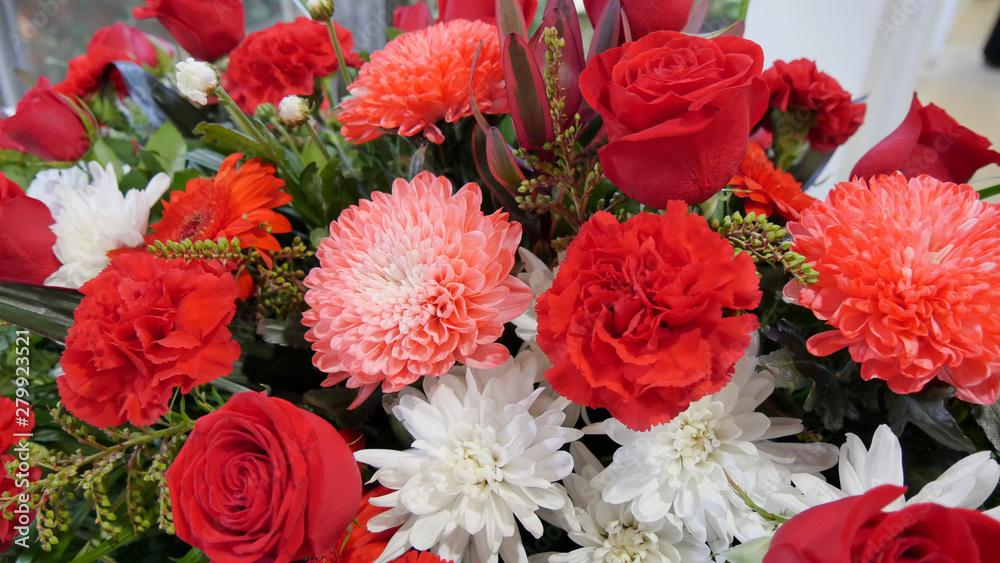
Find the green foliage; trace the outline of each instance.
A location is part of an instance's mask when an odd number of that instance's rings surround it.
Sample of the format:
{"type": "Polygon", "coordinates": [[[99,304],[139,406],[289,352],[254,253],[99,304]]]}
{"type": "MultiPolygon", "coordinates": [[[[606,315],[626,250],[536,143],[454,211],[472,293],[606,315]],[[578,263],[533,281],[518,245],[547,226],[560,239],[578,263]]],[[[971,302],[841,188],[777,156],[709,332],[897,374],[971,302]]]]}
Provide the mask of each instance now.
{"type": "Polygon", "coordinates": [[[721,223],[713,220],[712,228],[716,230],[734,246],[736,256],[745,251],[757,263],[763,262],[782,267],[785,272],[804,284],[815,284],[819,275],[802,255],[790,250],[792,244],[785,230],[778,225],[769,222],[765,216],[750,212],[744,217],[738,212],[724,218],[721,223]]]}

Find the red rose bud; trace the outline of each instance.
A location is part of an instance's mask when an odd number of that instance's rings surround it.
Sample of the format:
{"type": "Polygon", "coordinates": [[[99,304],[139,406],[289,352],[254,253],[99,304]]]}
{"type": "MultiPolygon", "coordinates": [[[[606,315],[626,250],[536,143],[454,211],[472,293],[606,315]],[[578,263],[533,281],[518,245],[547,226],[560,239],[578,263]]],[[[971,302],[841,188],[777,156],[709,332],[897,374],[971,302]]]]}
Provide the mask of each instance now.
{"type": "MultiPolygon", "coordinates": [[[[103,27],[96,32],[87,47],[86,53],[69,61],[69,69],[65,80],[55,85],[54,89],[61,94],[69,96],[83,97],[100,89],[106,66],[117,61],[129,61],[148,66],[155,67],[160,60],[156,44],[142,31],[119,22],[109,26],[103,27]]],[[[112,77],[119,92],[124,92],[124,85],[118,73],[114,72],[112,77]]]]}
{"type": "Polygon", "coordinates": [[[132,15],[138,19],[156,18],[170,33],[180,46],[195,58],[206,61],[213,61],[228,53],[240,43],[245,35],[244,9],[241,0],[146,0],[146,5],[134,8],[132,15]]]}
{"type": "Polygon", "coordinates": [[[761,76],[763,53],[758,45],[748,40],[731,36],[709,39],[668,31],[659,31],[619,48],[611,49],[592,58],[579,78],[584,99],[603,117],[609,143],[600,150],[600,160],[606,176],[627,195],[645,205],[663,209],[669,200],[682,200],[691,204],[703,202],[722,189],[737,170],[747,149],[750,130],[761,118],[767,109],[768,89],[761,76]]]}
{"type": "Polygon", "coordinates": [[[934,104],[922,106],[915,93],[908,115],[897,129],[862,157],[851,173],[852,178],[868,179],[883,174],[891,174],[897,170],[910,178],[925,174],[942,181],[962,184],[967,183],[979,169],[989,164],[1000,164],[1000,153],[990,150],[990,141],[959,124],[942,109],[934,104]]]}
{"type": "Polygon", "coordinates": [[[60,267],[60,263],[52,251],[57,236],[49,229],[54,222],[49,210],[45,204],[35,199],[28,197],[20,187],[0,172],[0,280],[28,283],[42,285],[47,277],[60,267]]]}
{"type": "Polygon", "coordinates": [[[398,7],[394,10],[393,17],[393,26],[398,29],[406,32],[419,30],[428,27],[434,23],[434,19],[429,7],[421,2],[411,5],[398,7]]]}
{"type": "Polygon", "coordinates": [[[81,119],[78,109],[73,102],[54,91],[46,77],[41,77],[35,87],[28,91],[18,104],[14,115],[5,120],[0,119],[0,150],[14,150],[33,155],[45,161],[76,161],[89,151],[90,141],[88,130],[81,119]]]}
{"type": "MultiPolygon", "coordinates": [[[[621,5],[627,19],[632,39],[637,40],[651,33],[664,30],[677,31],[684,29],[689,19],[694,0],[621,0],[621,5]]],[[[608,0],[584,0],[584,7],[591,22],[598,22],[608,4],[608,0]]]]}
{"type": "Polygon", "coordinates": [[[221,409],[200,418],[166,475],[178,538],[206,553],[212,560],[221,563],[261,561],[288,563],[312,556],[323,556],[342,546],[341,537],[358,512],[362,491],[360,473],[348,445],[327,421],[284,400],[256,393],[247,392],[234,395],[221,409]]]}
{"type": "Polygon", "coordinates": [[[778,529],[773,538],[763,563],[787,563],[794,562],[827,563],[861,562],[886,563],[926,561],[985,562],[1000,561],[996,548],[996,539],[1000,533],[1000,522],[976,511],[933,504],[914,504],[894,512],[883,512],[882,508],[905,493],[903,487],[883,485],[865,493],[814,507],[792,518],[778,529]]]}

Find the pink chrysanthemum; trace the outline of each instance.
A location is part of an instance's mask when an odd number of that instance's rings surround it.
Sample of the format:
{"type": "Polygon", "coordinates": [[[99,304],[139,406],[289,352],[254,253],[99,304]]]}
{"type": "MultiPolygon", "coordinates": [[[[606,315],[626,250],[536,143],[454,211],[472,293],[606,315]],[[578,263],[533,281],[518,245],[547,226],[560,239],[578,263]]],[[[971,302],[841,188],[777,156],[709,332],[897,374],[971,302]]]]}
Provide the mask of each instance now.
{"type": "Polygon", "coordinates": [[[823,356],[848,346],[852,357],[861,364],[862,378],[886,380],[892,391],[903,394],[917,392],[935,377],[954,386],[960,399],[981,404],[993,404],[1000,390],[1000,282],[1000,207],[980,201],[971,186],[945,183],[925,175],[908,180],[901,174],[873,178],[870,182],[840,183],[827,199],[802,212],[801,223],[789,223],[789,231],[794,237],[793,249],[804,255],[819,273],[819,283],[807,287],[794,280],[783,290],[787,298],[813,310],[816,316],[836,329],[813,336],[808,343],[809,352],[823,356]]]}
{"type": "Polygon", "coordinates": [[[349,378],[348,387],[361,389],[356,405],[380,384],[385,392],[395,392],[423,376],[440,377],[458,361],[479,369],[500,366],[509,356],[508,350],[496,341],[503,332],[503,324],[524,313],[533,296],[530,288],[510,274],[521,235],[520,224],[508,223],[506,214],[498,212],[486,217],[480,210],[482,196],[478,185],[468,183],[453,196],[451,182],[424,171],[409,183],[400,178],[393,185],[392,194],[374,192],[373,197],[345,210],[331,226],[331,236],[322,241],[317,252],[320,263],[306,278],[308,306],[303,322],[310,328],[305,337],[313,343],[315,365],[329,375],[323,385],[332,385],[349,378]]]}
{"type": "Polygon", "coordinates": [[[373,53],[369,62],[362,66],[358,78],[348,88],[352,95],[341,103],[342,111],[337,118],[343,125],[340,133],[355,144],[368,142],[391,130],[402,136],[413,136],[421,132],[433,143],[442,144],[445,136],[435,124],[441,120],[453,123],[473,114],[468,91],[473,60],[482,45],[474,75],[473,90],[477,105],[485,113],[506,113],[508,109],[498,37],[496,27],[480,21],[454,20],[397,36],[384,50],[373,53]]]}

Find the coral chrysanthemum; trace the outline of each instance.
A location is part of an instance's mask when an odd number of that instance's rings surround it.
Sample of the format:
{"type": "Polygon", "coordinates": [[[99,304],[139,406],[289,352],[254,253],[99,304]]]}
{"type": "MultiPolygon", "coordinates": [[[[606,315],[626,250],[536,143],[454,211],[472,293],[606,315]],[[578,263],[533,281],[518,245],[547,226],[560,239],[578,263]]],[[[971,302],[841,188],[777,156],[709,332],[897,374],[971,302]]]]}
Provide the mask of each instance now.
{"type": "Polygon", "coordinates": [[[103,428],[129,423],[138,426],[150,425],[169,410],[169,403],[177,388],[186,393],[197,386],[229,374],[240,353],[240,347],[232,338],[227,326],[235,314],[238,287],[231,274],[214,271],[200,262],[158,259],[147,253],[133,252],[119,255],[96,277],[80,287],[84,297],[74,313],[74,324],[69,330],[61,362],[65,374],[57,379],[60,397],[69,412],[89,424],[103,428]]]}
{"type": "Polygon", "coordinates": [[[379,192],[345,211],[331,226],[331,236],[322,241],[317,252],[321,267],[313,269],[304,282],[310,289],[305,298],[311,309],[305,313],[303,323],[311,328],[306,335],[315,350],[314,365],[330,375],[323,385],[332,385],[349,378],[348,387],[363,389],[356,403],[368,396],[380,383],[385,392],[396,392],[423,376],[440,377],[457,361],[478,368],[493,368],[503,363],[509,355],[507,348],[495,342],[503,332],[503,324],[522,314],[532,299],[531,289],[510,274],[521,235],[520,225],[508,222],[504,212],[486,216],[480,210],[482,196],[478,185],[468,183],[453,195],[451,182],[424,171],[411,182],[396,179],[391,195],[379,192]]]}
{"type": "Polygon", "coordinates": [[[286,233],[291,231],[289,220],[273,209],[292,201],[291,196],[282,191],[284,181],[275,177],[273,166],[262,164],[259,158],[250,159],[237,168],[237,164],[243,154],[235,153],[225,158],[215,178],[197,178],[189,181],[184,192],[176,191],[171,193],[170,202],[164,201],[164,210],[161,220],[150,227],[154,230],[145,238],[148,245],[154,241],[211,240],[238,237],[242,248],[256,247],[261,250],[280,251],[281,246],[271,233],[286,233]]]}
{"type": "Polygon", "coordinates": [[[341,133],[353,143],[366,143],[393,129],[401,136],[413,136],[421,132],[431,141],[437,144],[444,142],[444,135],[435,124],[441,120],[453,123],[472,114],[469,86],[473,60],[481,46],[472,86],[476,104],[485,113],[506,113],[508,109],[497,28],[481,21],[454,20],[401,35],[388,44],[384,50],[373,53],[370,61],[361,68],[358,79],[349,86],[352,96],[343,101],[338,119],[343,125],[341,133]]]}
{"type": "Polygon", "coordinates": [[[570,247],[551,288],[537,299],[538,327],[537,342],[554,366],[545,373],[554,391],[581,405],[605,409],[631,429],[642,430],[668,421],[701,397],[717,391],[729,382],[736,361],[742,356],[758,323],[755,314],[732,314],[757,307],[762,296],[752,259],[744,253],[733,257],[733,249],[700,216],[690,215],[682,201],[669,201],[664,215],[641,213],[621,225],[609,212],[598,212],[583,227],[570,247]]]}
{"type": "Polygon", "coordinates": [[[955,387],[961,400],[992,405],[1000,392],[1000,289],[1000,207],[982,202],[971,186],[943,182],[925,175],[910,179],[898,174],[841,183],[830,193],[825,203],[818,203],[802,213],[801,222],[788,224],[794,239],[793,250],[804,255],[820,275],[818,284],[805,286],[794,280],[784,290],[785,297],[813,310],[814,314],[835,329],[813,336],[808,342],[809,352],[823,357],[847,346],[853,359],[861,363],[861,375],[865,380],[884,379],[892,391],[903,394],[917,392],[935,377],[955,387]]]}
{"type": "Polygon", "coordinates": [[[751,142],[737,173],[728,183],[735,188],[734,194],[745,199],[746,212],[754,212],[759,215],[772,216],[776,208],[779,215],[787,219],[797,220],[801,211],[818,201],[803,192],[800,185],[791,174],[775,168],[759,144],[751,142]]]}

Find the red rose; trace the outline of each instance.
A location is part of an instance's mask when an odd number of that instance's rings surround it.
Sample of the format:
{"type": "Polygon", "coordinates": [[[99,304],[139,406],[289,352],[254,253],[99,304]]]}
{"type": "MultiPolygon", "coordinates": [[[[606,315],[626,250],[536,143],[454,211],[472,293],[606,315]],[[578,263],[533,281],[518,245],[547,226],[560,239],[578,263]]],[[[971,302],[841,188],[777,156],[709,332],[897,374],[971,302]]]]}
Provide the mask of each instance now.
{"type": "MultiPolygon", "coordinates": [[[[267,102],[276,105],[287,95],[311,96],[315,88],[315,79],[329,75],[338,70],[338,63],[327,25],[301,17],[290,23],[280,23],[249,35],[231,54],[228,68],[223,77],[223,85],[245,112],[252,113],[259,104],[267,102]]],[[[354,51],[353,37],[350,31],[335,24],[340,45],[347,64],[353,67],[361,66],[361,59],[354,51]]]]}
{"type": "Polygon", "coordinates": [[[799,59],[791,62],[777,61],[762,75],[770,91],[770,107],[792,114],[792,119],[800,115],[809,129],[808,137],[811,147],[818,151],[831,151],[848,140],[862,124],[866,108],[864,103],[853,103],[851,97],[834,78],[818,70],[814,62],[806,59],[799,59]]]}
{"type": "MultiPolygon", "coordinates": [[[[6,453],[24,438],[14,436],[14,434],[30,434],[35,426],[35,418],[33,409],[26,402],[18,403],[5,397],[0,397],[0,456],[6,453]],[[22,420],[26,421],[24,425],[17,424],[22,420]],[[25,410],[28,416],[24,418],[25,410]]],[[[12,374],[17,377],[24,376],[24,370],[19,373],[12,374]]]]}
{"type": "Polygon", "coordinates": [[[147,5],[134,8],[132,13],[137,19],[156,18],[167,30],[182,48],[198,60],[213,61],[228,53],[240,43],[245,35],[244,8],[241,0],[145,0],[147,5]]]}
{"type": "MultiPolygon", "coordinates": [[[[458,19],[483,21],[492,24],[496,23],[496,0],[438,0],[439,17],[437,23],[450,21],[458,19]]],[[[419,2],[412,5],[399,7],[394,12],[393,17],[394,27],[408,32],[426,28],[435,23],[429,8],[424,4],[419,2]]],[[[530,27],[534,19],[538,4],[537,0],[518,0],[524,16],[526,26],[530,27]]]]}
{"type": "MultiPolygon", "coordinates": [[[[15,498],[32,482],[37,481],[41,476],[41,470],[37,467],[31,467],[25,462],[12,455],[0,455],[0,497],[15,498]],[[15,461],[22,463],[17,472],[12,475],[7,472],[6,465],[15,461]]],[[[16,537],[20,535],[16,528],[28,526],[34,521],[36,514],[32,504],[27,502],[28,512],[20,510],[23,504],[18,499],[3,510],[0,516],[0,553],[7,551],[13,544],[16,537]]]]}
{"type": "Polygon", "coordinates": [[[995,546],[1000,530],[1000,522],[976,511],[933,504],[915,504],[893,512],[883,512],[882,508],[903,494],[906,488],[884,484],[866,493],[814,507],[796,516],[781,526],[775,534],[762,563],[887,563],[922,562],[963,563],[1000,562],[1000,553],[995,546]]]}
{"type": "MultiPolygon", "coordinates": [[[[103,27],[96,32],[87,47],[86,53],[69,61],[69,68],[66,79],[54,86],[55,91],[68,96],[83,97],[100,89],[106,65],[119,61],[130,61],[153,67],[158,64],[158,52],[155,45],[146,34],[137,29],[119,22],[109,26],[103,27]]],[[[120,77],[116,71],[112,77],[115,81],[119,92],[125,91],[120,77]]]]}
{"type": "Polygon", "coordinates": [[[61,363],[66,374],[57,379],[59,393],[65,407],[78,418],[100,429],[127,423],[137,426],[149,426],[168,410],[176,387],[186,394],[196,386],[229,374],[241,350],[225,326],[233,319],[238,288],[232,275],[209,270],[203,263],[158,259],[145,252],[130,252],[119,255],[96,277],[79,288],[85,296],[74,313],[74,323],[69,331],[61,363]]]}
{"type": "MultiPolygon", "coordinates": [[[[687,26],[694,0],[621,0],[620,4],[625,13],[633,41],[639,39],[653,32],[662,30],[677,31],[683,30],[687,26]]],[[[584,5],[589,19],[596,24],[604,12],[609,0],[585,0],[584,5]]]]}
{"type": "Polygon", "coordinates": [[[47,277],[58,269],[61,265],[52,251],[57,238],[50,228],[54,221],[47,206],[42,202],[27,196],[19,186],[0,173],[0,280],[28,283],[42,285],[47,277]]]}
{"type": "Polygon", "coordinates": [[[686,409],[691,402],[721,389],[730,379],[735,362],[743,356],[758,322],[754,314],[725,314],[757,307],[762,296],[753,261],[744,253],[734,257],[732,246],[711,229],[703,217],[688,214],[686,205],[671,200],[664,215],[642,213],[620,225],[610,213],[599,212],[587,222],[569,248],[551,288],[537,299],[538,329],[537,341],[554,366],[544,374],[554,390],[576,403],[606,409],[628,427],[639,431],[667,421],[686,409]]]}
{"type": "Polygon", "coordinates": [[[89,134],[74,103],[54,91],[46,78],[40,77],[36,85],[18,102],[15,114],[6,120],[0,119],[0,149],[17,151],[33,155],[45,161],[76,161],[89,151],[90,143],[89,134]]]}
{"type": "Polygon", "coordinates": [[[361,494],[361,479],[355,460],[346,443],[328,422],[281,399],[248,392],[234,395],[222,408],[199,419],[166,476],[172,503],[176,533],[180,539],[202,550],[216,563],[268,562],[285,563],[333,551],[357,512],[361,494]]]}
{"type": "Polygon", "coordinates": [[[926,174],[944,182],[963,184],[968,182],[977,170],[989,164],[1000,164],[1000,153],[989,149],[990,141],[959,124],[942,109],[934,104],[922,106],[914,94],[909,113],[899,127],[861,158],[851,173],[852,178],[868,179],[883,174],[891,174],[897,170],[910,178],[926,174]]]}
{"type": "Polygon", "coordinates": [[[702,202],[723,188],[736,171],[747,149],[750,129],[760,120],[767,108],[767,86],[760,77],[764,57],[759,46],[750,41],[731,36],[709,39],[668,31],[661,31],[593,57],[580,77],[581,90],[588,103],[602,115],[609,142],[600,152],[600,160],[607,177],[627,195],[648,206],[664,209],[668,200],[679,199],[693,204],[702,202]]]}

